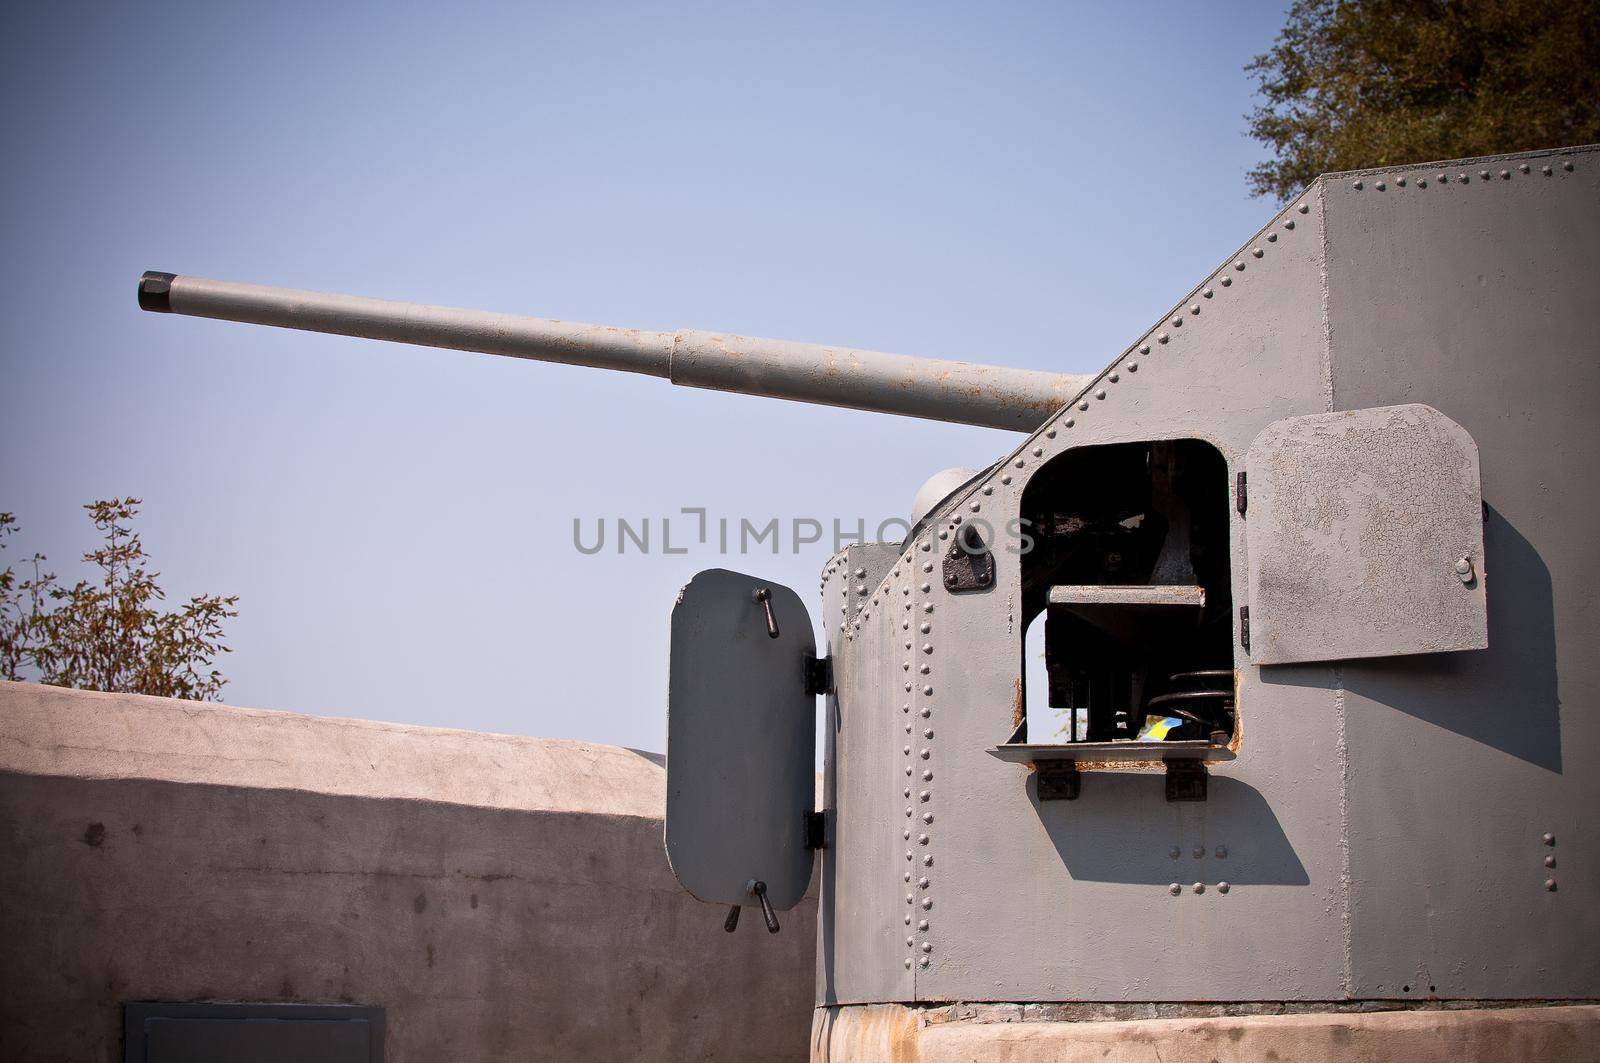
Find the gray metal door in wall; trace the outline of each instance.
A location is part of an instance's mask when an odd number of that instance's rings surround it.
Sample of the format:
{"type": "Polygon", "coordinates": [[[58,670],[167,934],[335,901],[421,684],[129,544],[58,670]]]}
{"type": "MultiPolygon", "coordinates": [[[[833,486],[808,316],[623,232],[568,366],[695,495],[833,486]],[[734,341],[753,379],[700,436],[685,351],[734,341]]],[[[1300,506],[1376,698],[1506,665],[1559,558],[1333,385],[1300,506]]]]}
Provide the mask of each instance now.
{"type": "Polygon", "coordinates": [[[379,1063],[383,1060],[384,1015],[383,1008],[330,1005],[128,1003],[125,1007],[125,1063],[379,1063]]]}
{"type": "Polygon", "coordinates": [[[665,842],[669,861],[681,885],[699,900],[734,905],[756,905],[752,884],[761,882],[772,908],[791,908],[802,898],[811,878],[812,852],[807,845],[806,827],[815,791],[815,644],[810,617],[800,597],[788,587],[727,570],[699,572],[680,592],[671,619],[665,842]]]}
{"type": "Polygon", "coordinates": [[[1258,664],[1324,661],[1483,649],[1487,644],[1483,511],[1477,446],[1466,429],[1428,405],[1409,404],[1286,418],[1270,425],[1255,438],[1247,454],[1250,658],[1258,664]]]}

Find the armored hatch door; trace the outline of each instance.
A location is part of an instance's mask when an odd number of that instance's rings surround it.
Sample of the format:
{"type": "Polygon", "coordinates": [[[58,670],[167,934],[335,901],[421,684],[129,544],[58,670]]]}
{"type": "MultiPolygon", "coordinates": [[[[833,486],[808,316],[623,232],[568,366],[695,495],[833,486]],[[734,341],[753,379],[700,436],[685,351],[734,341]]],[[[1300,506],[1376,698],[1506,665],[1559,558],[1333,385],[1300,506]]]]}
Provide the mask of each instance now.
{"type": "Polygon", "coordinates": [[[746,884],[761,881],[773,908],[789,909],[803,897],[812,873],[812,851],[807,846],[806,828],[815,793],[815,703],[810,676],[815,647],[810,617],[800,597],[788,587],[727,570],[715,569],[698,573],[681,591],[671,617],[665,842],[669,862],[680,884],[699,900],[737,905],[757,904],[746,884]]]}
{"type": "Polygon", "coordinates": [[[1287,418],[1269,425],[1253,442],[1247,456],[1246,530],[1249,562],[1249,613],[1240,628],[1252,661],[1267,664],[1381,657],[1487,648],[1481,487],[1477,446],[1465,429],[1430,406],[1412,404],[1287,418]]]}

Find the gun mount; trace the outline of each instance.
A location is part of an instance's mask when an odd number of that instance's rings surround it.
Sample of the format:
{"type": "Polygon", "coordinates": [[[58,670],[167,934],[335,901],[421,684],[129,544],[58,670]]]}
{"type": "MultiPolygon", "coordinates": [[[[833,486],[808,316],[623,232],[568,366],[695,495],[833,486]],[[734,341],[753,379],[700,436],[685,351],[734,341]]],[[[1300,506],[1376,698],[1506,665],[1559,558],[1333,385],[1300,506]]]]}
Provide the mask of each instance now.
{"type": "MultiPolygon", "coordinates": [[[[1257,1017],[1262,1001],[1301,1013],[1291,1029],[1334,1031],[1317,1058],[1352,1060],[1351,1013],[1426,1011],[1392,1030],[1433,1028],[1461,1062],[1595,1057],[1593,1007],[1573,1015],[1588,1039],[1567,1055],[1538,1046],[1550,1006],[1600,1000],[1600,682],[1590,642],[1600,624],[1600,357],[1595,356],[1593,293],[1600,291],[1600,146],[1325,175],[1288,203],[1178,301],[1132,334],[1094,381],[703,333],[644,333],[147,274],[140,293],[145,308],[649,373],[680,383],[997,427],[1033,428],[981,470],[947,470],[918,494],[914,526],[902,542],[853,544],[822,568],[820,634],[793,589],[757,575],[712,569],[694,576],[670,613],[665,849],[677,880],[703,902],[763,908],[764,923],[802,902],[814,882],[819,929],[813,1059],[884,1059],[905,1050],[989,1058],[1023,1044],[984,1031],[1013,1030],[1035,1004],[1044,1048],[1027,1058],[1061,1058],[1088,1044],[1060,1017],[1257,1017]],[[1006,1021],[928,1021],[953,1001],[1005,1009],[1006,1021]],[[1520,1041],[1443,1033],[1522,1019],[1520,1041]],[[815,786],[818,699],[826,772],[815,786]]],[[[740,932],[736,917],[704,913],[704,933],[740,932]]],[[[1264,1058],[1248,1040],[1230,1058],[1264,1058]]]]}
{"type": "Polygon", "coordinates": [[[1089,377],[922,358],[840,347],[747,337],[695,330],[649,331],[223,281],[146,271],[138,285],[139,306],[147,310],[623,371],[665,378],[674,384],[1016,431],[1031,431],[1085,387],[1089,377]]]}

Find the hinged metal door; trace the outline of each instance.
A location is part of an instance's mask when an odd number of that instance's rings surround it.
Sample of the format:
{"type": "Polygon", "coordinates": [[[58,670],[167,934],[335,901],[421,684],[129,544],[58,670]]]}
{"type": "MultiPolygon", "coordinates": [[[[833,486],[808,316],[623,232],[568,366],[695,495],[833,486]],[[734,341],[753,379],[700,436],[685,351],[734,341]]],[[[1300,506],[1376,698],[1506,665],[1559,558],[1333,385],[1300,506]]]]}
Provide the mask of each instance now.
{"type": "Polygon", "coordinates": [[[724,569],[701,571],[681,590],[671,618],[665,843],[669,861],[680,884],[699,900],[737,905],[755,904],[748,883],[763,882],[772,907],[789,909],[803,897],[811,876],[813,854],[807,846],[807,818],[812,809],[815,787],[815,700],[807,680],[815,647],[810,617],[800,597],[787,587],[724,569]]]}
{"type": "Polygon", "coordinates": [[[1252,443],[1247,458],[1250,503],[1246,518],[1249,565],[1249,657],[1259,665],[1482,649],[1487,646],[1483,517],[1477,446],[1465,429],[1430,406],[1413,404],[1288,418],[1269,425],[1252,443]]]}

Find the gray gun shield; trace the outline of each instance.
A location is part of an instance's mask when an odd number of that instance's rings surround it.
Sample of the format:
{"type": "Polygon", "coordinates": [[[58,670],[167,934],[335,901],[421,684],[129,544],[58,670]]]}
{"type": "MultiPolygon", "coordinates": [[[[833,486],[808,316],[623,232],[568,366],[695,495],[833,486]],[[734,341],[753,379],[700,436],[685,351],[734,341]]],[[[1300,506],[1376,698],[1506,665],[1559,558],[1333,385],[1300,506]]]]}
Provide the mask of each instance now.
{"type": "Polygon", "coordinates": [[[790,588],[731,571],[714,568],[697,574],[680,592],[671,617],[665,846],[671,867],[682,886],[701,901],[748,905],[756,902],[746,885],[752,880],[765,882],[770,903],[779,910],[791,908],[803,897],[812,873],[812,852],[805,845],[805,821],[815,797],[815,697],[806,691],[805,668],[816,651],[811,621],[801,598],[790,588]],[[766,588],[779,636],[770,637],[766,609],[756,592],[766,588]]]}

